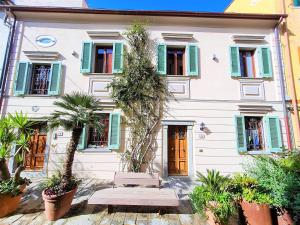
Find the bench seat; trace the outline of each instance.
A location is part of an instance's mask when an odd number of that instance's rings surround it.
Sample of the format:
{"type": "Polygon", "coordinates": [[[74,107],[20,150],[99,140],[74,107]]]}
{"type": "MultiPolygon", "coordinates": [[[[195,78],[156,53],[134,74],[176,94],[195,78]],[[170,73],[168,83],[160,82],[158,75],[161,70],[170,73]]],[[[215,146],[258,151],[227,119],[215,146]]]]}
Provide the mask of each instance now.
{"type": "Polygon", "coordinates": [[[177,195],[173,189],[164,188],[162,189],[157,188],[129,187],[119,187],[115,188],[111,188],[100,190],[95,192],[88,201],[88,204],[113,205],[120,205],[143,206],[156,206],[171,207],[175,207],[179,206],[179,200],[177,195]]]}

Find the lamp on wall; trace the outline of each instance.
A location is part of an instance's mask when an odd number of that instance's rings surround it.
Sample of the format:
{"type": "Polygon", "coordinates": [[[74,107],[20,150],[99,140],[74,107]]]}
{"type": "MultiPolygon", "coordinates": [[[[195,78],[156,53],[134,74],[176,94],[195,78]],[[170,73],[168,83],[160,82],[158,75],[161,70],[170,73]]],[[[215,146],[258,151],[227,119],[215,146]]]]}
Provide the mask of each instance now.
{"type": "Polygon", "coordinates": [[[200,130],[203,131],[205,130],[205,125],[203,121],[201,124],[200,122],[200,130]]]}

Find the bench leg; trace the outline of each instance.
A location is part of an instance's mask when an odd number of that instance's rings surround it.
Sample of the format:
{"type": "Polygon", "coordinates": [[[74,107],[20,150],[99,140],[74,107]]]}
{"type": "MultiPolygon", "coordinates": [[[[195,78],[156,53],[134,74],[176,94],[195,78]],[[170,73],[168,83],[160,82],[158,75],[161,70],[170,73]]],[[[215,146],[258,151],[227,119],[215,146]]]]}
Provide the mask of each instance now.
{"type": "Polygon", "coordinates": [[[160,215],[164,215],[165,213],[165,208],[161,207],[160,207],[158,211],[159,216],[160,215]]]}
{"type": "Polygon", "coordinates": [[[113,206],[112,205],[108,205],[108,214],[114,213],[113,212],[113,206]]]}

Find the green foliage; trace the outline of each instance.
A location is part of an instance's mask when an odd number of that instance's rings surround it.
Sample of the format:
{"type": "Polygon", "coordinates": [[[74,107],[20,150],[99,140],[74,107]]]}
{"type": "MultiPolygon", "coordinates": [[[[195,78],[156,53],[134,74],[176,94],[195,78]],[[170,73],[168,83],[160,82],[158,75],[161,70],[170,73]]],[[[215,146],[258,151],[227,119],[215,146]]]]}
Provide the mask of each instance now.
{"type": "Polygon", "coordinates": [[[52,113],[50,119],[49,117],[49,122],[50,128],[56,128],[60,126],[67,130],[72,130],[76,128],[82,128],[86,125],[91,127],[95,127],[100,129],[102,128],[97,126],[99,126],[98,119],[96,112],[101,111],[100,100],[91,95],[88,95],[84,93],[78,92],[74,92],[70,94],[66,94],[62,97],[60,101],[56,101],[52,104],[62,109],[60,110],[56,110],[52,113]]]}
{"type": "Polygon", "coordinates": [[[202,183],[203,187],[204,185],[206,189],[213,193],[217,193],[221,192],[225,190],[228,183],[230,179],[229,180],[229,176],[224,176],[220,175],[220,172],[215,170],[207,170],[207,176],[199,172],[197,172],[198,181],[202,183]]]}
{"type": "Polygon", "coordinates": [[[194,210],[203,215],[205,215],[206,210],[210,210],[214,215],[216,221],[214,222],[221,224],[227,224],[231,216],[236,213],[236,206],[233,197],[231,193],[227,191],[228,184],[231,179],[227,176],[222,176],[218,171],[212,170],[207,170],[207,176],[204,175],[198,172],[198,177],[199,177],[198,181],[202,182],[201,186],[197,186],[190,195],[190,199],[191,199],[194,210]]]}
{"type": "Polygon", "coordinates": [[[56,196],[62,195],[67,192],[72,190],[78,186],[81,182],[81,180],[74,178],[76,177],[71,177],[70,182],[67,183],[67,185],[63,184],[62,181],[63,177],[61,173],[58,171],[57,173],[46,179],[40,184],[40,187],[44,190],[46,195],[58,195],[56,196]]]}
{"type": "Polygon", "coordinates": [[[108,86],[112,88],[112,97],[116,103],[117,107],[121,108],[125,115],[127,124],[130,129],[130,138],[131,144],[124,155],[125,163],[130,171],[139,172],[143,163],[146,163],[154,157],[150,155],[154,150],[154,140],[157,133],[158,127],[162,117],[163,107],[169,94],[165,80],[156,74],[156,70],[152,63],[153,56],[152,52],[153,46],[149,38],[149,35],[144,25],[140,23],[136,23],[131,26],[125,34],[129,45],[130,52],[124,52],[124,66],[122,74],[114,78],[113,82],[108,86]]]}
{"type": "Polygon", "coordinates": [[[268,191],[260,185],[256,179],[245,174],[236,174],[232,179],[230,183],[229,188],[230,192],[233,194],[235,199],[239,201],[243,199],[249,202],[251,202],[259,204],[269,204],[269,205],[273,204],[273,201],[268,191]]]}
{"type": "Polygon", "coordinates": [[[21,182],[16,182],[16,180],[12,178],[10,178],[10,179],[2,181],[0,181],[0,195],[5,195],[9,194],[13,196],[16,196],[22,193],[22,190],[20,188],[21,185],[26,184],[24,185],[29,185],[31,183],[29,179],[23,178],[22,177],[21,182]]]}
{"type": "Polygon", "coordinates": [[[257,180],[260,186],[267,190],[271,197],[273,206],[292,210],[295,215],[300,216],[300,177],[297,168],[300,166],[295,164],[299,162],[299,153],[289,153],[288,155],[284,155],[278,158],[263,156],[256,157],[252,164],[247,165],[247,170],[249,174],[257,180]]]}

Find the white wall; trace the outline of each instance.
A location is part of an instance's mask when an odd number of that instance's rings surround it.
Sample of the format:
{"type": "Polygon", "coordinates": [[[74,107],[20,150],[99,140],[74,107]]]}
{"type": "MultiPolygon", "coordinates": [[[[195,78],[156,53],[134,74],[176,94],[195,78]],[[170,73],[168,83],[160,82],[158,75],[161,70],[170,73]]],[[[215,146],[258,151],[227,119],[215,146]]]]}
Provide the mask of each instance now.
{"type": "MultiPolygon", "coordinates": [[[[169,120],[191,120],[196,122],[193,128],[193,158],[194,170],[204,171],[208,168],[218,169],[224,173],[232,173],[242,170],[241,163],[247,160],[247,157],[240,155],[236,148],[234,116],[241,114],[237,106],[242,104],[271,106],[274,110],[267,115],[276,115],[280,117],[284,141],[286,145],[286,134],[281,103],[279,78],[276,58],[274,37],[271,29],[231,27],[227,28],[207,26],[179,26],[174,23],[167,26],[153,23],[149,27],[151,38],[155,43],[166,42],[170,44],[176,42],[163,40],[161,32],[185,32],[194,34],[194,41],[200,49],[200,76],[196,78],[167,78],[171,81],[187,82],[189,94],[183,98],[179,98],[178,101],[170,101],[164,119],[169,120]],[[242,100],[240,92],[240,80],[231,78],[230,74],[229,45],[233,45],[232,36],[236,34],[265,35],[271,49],[273,59],[274,79],[268,80],[260,80],[263,84],[265,95],[264,99],[242,100]],[[201,122],[205,123],[210,131],[209,135],[201,132],[199,126],[201,122]],[[214,54],[218,57],[218,62],[211,60],[214,54]]],[[[95,78],[100,82],[110,80],[112,76],[102,75],[81,75],[80,70],[80,57],[82,45],[82,41],[90,40],[86,30],[117,31],[123,33],[128,26],[120,21],[110,22],[87,23],[83,24],[56,22],[28,22],[18,23],[17,32],[18,37],[15,42],[14,53],[11,62],[8,89],[6,93],[7,97],[5,101],[6,113],[11,113],[22,110],[31,117],[41,118],[56,110],[52,104],[56,97],[14,97],[12,91],[15,67],[17,60],[28,60],[23,51],[56,51],[60,53],[64,69],[63,74],[64,94],[75,90],[79,91],[90,92],[90,81],[95,78]],[[34,41],[38,35],[50,35],[56,38],[57,42],[54,46],[47,48],[39,47],[34,41]],[[35,113],[32,109],[33,106],[38,106],[39,110],[35,113]],[[74,51],[78,56],[71,55],[74,51]]],[[[124,151],[126,139],[126,129],[123,125],[122,132],[122,147],[119,152],[93,153],[84,152],[76,154],[74,166],[74,171],[82,177],[112,178],[113,172],[120,169],[120,152],[124,151]]],[[[65,131],[63,135],[56,140],[51,136],[49,164],[48,168],[50,172],[61,166],[66,144],[71,134],[65,131]]],[[[157,141],[157,156],[155,160],[155,169],[161,172],[162,156],[162,132],[160,132],[157,141]]],[[[117,40],[107,39],[98,39],[97,42],[111,42],[117,40]]],[[[107,96],[100,94],[100,98],[111,101],[107,96]]],[[[188,43],[176,41],[178,45],[188,43]]],[[[123,37],[119,40],[126,42],[123,37]]]]}
{"type": "Polygon", "coordinates": [[[9,35],[10,28],[7,23],[4,22],[5,14],[5,13],[0,11],[0,34],[1,32],[0,39],[0,77],[1,77],[4,64],[5,56],[7,48],[9,35]]]}
{"type": "Polygon", "coordinates": [[[87,8],[87,5],[85,0],[14,0],[13,2],[17,5],[23,5],[34,6],[38,6],[61,7],[82,7],[87,8]]]}

